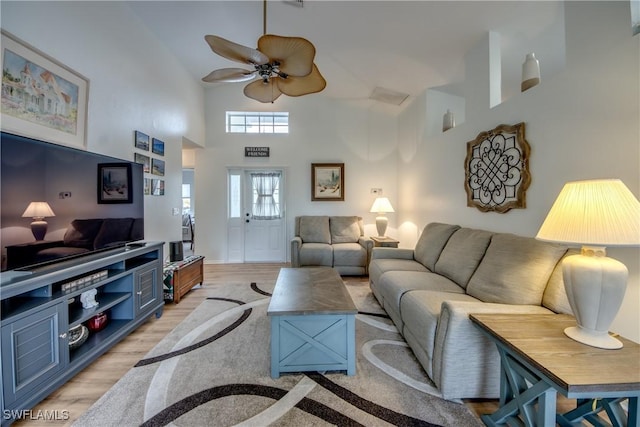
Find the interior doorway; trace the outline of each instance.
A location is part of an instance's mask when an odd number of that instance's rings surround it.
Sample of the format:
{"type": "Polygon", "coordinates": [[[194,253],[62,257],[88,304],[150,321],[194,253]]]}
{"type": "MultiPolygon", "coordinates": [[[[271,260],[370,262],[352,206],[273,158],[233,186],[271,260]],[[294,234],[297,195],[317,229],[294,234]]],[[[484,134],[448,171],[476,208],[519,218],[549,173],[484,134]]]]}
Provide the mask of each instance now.
{"type": "Polygon", "coordinates": [[[182,172],[182,239],[184,252],[185,256],[190,255],[194,253],[195,245],[195,177],[194,169],[190,168],[184,168],[182,172]]]}
{"type": "Polygon", "coordinates": [[[281,168],[260,169],[256,168],[239,168],[228,170],[228,252],[227,257],[229,262],[286,262],[286,255],[285,174],[285,170],[281,168]]]}

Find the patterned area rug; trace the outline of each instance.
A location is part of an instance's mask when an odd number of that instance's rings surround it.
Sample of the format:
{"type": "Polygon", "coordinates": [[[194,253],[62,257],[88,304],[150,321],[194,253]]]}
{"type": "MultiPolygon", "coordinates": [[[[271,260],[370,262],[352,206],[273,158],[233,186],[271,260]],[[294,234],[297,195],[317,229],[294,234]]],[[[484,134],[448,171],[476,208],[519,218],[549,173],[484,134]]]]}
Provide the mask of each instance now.
{"type": "Polygon", "coordinates": [[[165,426],[322,426],[329,425],[352,426],[482,426],[481,422],[461,403],[443,400],[371,293],[367,283],[347,283],[347,287],[359,311],[356,317],[357,371],[355,377],[336,372],[283,374],[278,380],[270,378],[270,324],[266,312],[274,284],[229,285],[204,287],[209,297],[169,334],[79,419],[73,426],[165,426]]]}

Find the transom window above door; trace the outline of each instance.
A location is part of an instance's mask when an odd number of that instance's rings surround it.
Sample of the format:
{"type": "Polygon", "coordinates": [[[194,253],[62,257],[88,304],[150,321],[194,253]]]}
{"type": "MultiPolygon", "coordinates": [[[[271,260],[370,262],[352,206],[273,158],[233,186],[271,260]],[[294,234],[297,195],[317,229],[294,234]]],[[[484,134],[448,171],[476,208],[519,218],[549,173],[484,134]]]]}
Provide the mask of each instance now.
{"type": "Polygon", "coordinates": [[[285,134],[289,132],[289,112],[252,112],[226,111],[226,133],[272,133],[285,134]]]}

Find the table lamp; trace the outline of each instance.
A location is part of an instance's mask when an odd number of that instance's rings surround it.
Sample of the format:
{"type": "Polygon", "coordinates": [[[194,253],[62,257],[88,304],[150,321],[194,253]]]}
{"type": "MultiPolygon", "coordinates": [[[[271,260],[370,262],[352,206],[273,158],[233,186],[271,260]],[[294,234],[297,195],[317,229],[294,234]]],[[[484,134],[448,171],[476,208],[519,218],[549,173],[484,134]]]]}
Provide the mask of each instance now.
{"type": "Polygon", "coordinates": [[[31,202],[22,215],[22,217],[32,217],[34,222],[31,222],[31,229],[36,241],[42,241],[47,231],[47,222],[43,220],[46,217],[56,216],[47,202],[31,202]]]}
{"type": "Polygon", "coordinates": [[[628,270],[624,264],[606,256],[605,246],[635,246],[640,244],[640,202],[619,179],[605,179],[568,182],[563,188],[544,221],[536,237],[540,240],[582,245],[581,254],[566,257],[562,264],[564,285],[568,300],[577,322],[577,326],[564,329],[565,334],[576,341],[595,347],[606,349],[617,349],[624,346],[619,340],[609,335],[609,328],[622,304],[627,284],[628,270]]]}
{"type": "Polygon", "coordinates": [[[388,222],[387,217],[383,214],[390,212],[395,212],[388,198],[384,197],[379,197],[375,199],[375,200],[370,210],[371,213],[378,213],[378,216],[376,218],[376,226],[379,237],[384,237],[386,230],[388,222]]]}

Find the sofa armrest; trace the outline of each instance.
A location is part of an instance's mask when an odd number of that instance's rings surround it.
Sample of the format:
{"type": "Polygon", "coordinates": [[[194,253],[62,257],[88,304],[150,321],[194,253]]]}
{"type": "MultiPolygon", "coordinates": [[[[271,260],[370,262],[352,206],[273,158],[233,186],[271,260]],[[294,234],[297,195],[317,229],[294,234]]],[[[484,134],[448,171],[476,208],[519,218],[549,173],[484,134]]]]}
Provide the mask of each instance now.
{"type": "Polygon", "coordinates": [[[299,252],[302,244],[302,240],[299,236],[295,236],[291,241],[291,266],[295,268],[296,268],[300,267],[300,263],[299,252]]]}
{"type": "Polygon", "coordinates": [[[373,247],[372,250],[371,259],[403,259],[414,260],[414,250],[412,249],[401,248],[379,247],[373,247]]]}
{"type": "Polygon", "coordinates": [[[442,305],[441,312],[437,328],[433,354],[433,379],[445,399],[459,399],[468,397],[481,398],[495,398],[499,397],[500,361],[495,344],[480,331],[469,318],[469,314],[483,313],[500,314],[520,314],[553,313],[542,306],[524,305],[516,305],[466,301],[445,301],[442,305]]]}

